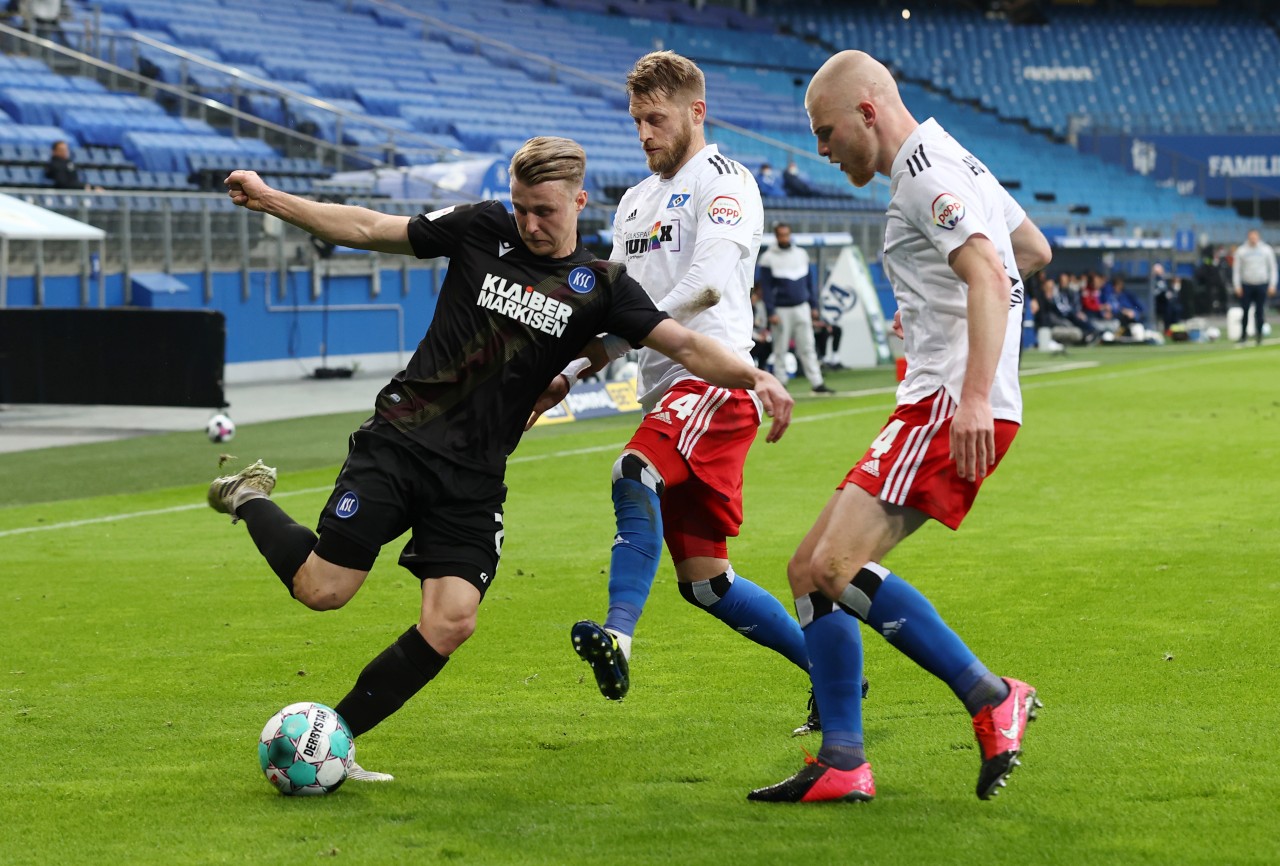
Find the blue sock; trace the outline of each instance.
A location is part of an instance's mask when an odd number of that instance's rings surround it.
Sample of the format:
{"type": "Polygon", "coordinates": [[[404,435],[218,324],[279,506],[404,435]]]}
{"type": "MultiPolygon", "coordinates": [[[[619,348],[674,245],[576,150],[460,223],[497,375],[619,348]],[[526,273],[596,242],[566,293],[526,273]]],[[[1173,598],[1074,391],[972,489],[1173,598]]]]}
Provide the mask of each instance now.
{"type": "Polygon", "coordinates": [[[818,757],[823,763],[841,770],[852,770],[864,762],[861,689],[863,655],[858,620],[838,607],[828,613],[817,617],[804,627],[803,632],[811,663],[810,673],[815,696],[822,721],[822,745],[818,757]]]}
{"type": "MultiPolygon", "coordinates": [[[[899,576],[881,569],[884,573],[881,582],[871,593],[865,621],[879,632],[894,646],[923,668],[947,684],[973,714],[978,710],[969,705],[975,698],[989,703],[992,692],[1007,692],[1002,681],[990,672],[952,629],[945,623],[931,603],[917,590],[899,576]]],[[[864,568],[855,579],[853,585],[870,572],[864,568]]]]}
{"type": "Polygon", "coordinates": [[[656,574],[663,544],[660,498],[657,492],[643,482],[623,477],[614,481],[612,489],[617,529],[611,553],[609,577],[609,610],[604,626],[627,635],[633,635],[656,574]]]}
{"type": "Polygon", "coordinates": [[[757,644],[776,651],[804,671],[809,671],[809,659],[804,635],[797,622],[774,596],[731,569],[726,573],[708,580],[679,584],[682,596],[691,603],[707,611],[733,629],[757,644]]]}

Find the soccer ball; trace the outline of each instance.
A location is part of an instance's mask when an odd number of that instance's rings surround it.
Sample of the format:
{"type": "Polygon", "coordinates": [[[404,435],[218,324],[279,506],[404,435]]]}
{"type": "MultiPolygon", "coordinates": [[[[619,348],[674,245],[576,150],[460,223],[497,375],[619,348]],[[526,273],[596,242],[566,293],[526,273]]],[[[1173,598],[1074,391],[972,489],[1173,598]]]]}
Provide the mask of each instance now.
{"type": "Polygon", "coordinates": [[[236,430],[234,422],[226,415],[221,413],[212,417],[207,424],[206,432],[211,442],[222,443],[229,441],[234,437],[236,430]]]}
{"type": "Polygon", "coordinates": [[[268,720],[259,739],[258,752],[261,769],[268,780],[286,795],[321,795],[334,791],[344,782],[354,761],[355,745],[349,728],[335,710],[323,704],[312,702],[299,702],[285,707],[268,720]]]}

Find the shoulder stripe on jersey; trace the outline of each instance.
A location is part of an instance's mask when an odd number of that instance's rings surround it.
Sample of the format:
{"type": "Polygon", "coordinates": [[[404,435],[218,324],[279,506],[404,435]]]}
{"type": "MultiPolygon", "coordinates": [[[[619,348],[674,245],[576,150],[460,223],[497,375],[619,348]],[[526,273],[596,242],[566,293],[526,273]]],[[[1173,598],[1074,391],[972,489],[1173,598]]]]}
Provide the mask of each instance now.
{"type": "Polygon", "coordinates": [[[925,170],[925,168],[931,167],[931,163],[925,153],[923,141],[906,161],[912,177],[925,170]]]}
{"type": "Polygon", "coordinates": [[[716,169],[718,174],[725,174],[724,170],[721,165],[717,162],[717,158],[714,156],[707,158],[707,161],[716,169]]]}

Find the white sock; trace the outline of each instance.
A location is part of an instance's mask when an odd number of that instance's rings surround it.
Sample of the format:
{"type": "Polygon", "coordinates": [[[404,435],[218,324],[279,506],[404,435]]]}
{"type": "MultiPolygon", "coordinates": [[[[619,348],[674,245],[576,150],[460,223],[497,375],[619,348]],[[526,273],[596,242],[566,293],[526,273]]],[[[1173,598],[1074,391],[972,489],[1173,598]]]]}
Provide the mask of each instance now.
{"type": "Polygon", "coordinates": [[[632,636],[627,635],[613,630],[608,630],[610,634],[614,636],[623,655],[629,662],[631,653],[632,636]]]}

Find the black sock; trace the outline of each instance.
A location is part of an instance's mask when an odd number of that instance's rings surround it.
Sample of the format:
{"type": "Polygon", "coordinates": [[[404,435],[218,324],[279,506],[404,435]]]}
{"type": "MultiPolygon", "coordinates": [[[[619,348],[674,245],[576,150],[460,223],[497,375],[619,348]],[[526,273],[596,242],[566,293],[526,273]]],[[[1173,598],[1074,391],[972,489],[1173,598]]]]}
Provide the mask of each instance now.
{"type": "Polygon", "coordinates": [[[837,770],[850,771],[867,762],[864,746],[860,745],[825,745],[821,747],[817,757],[820,762],[837,770]]]}
{"type": "Polygon", "coordinates": [[[297,523],[274,502],[266,497],[249,499],[237,509],[237,516],[245,522],[252,538],[262,555],[292,596],[294,576],[316,546],[317,536],[310,529],[297,523]]]}
{"type": "Polygon", "coordinates": [[[351,729],[352,735],[356,737],[371,729],[393,713],[437,675],[449,659],[437,653],[422,636],[415,626],[410,628],[362,670],[355,686],[335,708],[351,729]]]}

